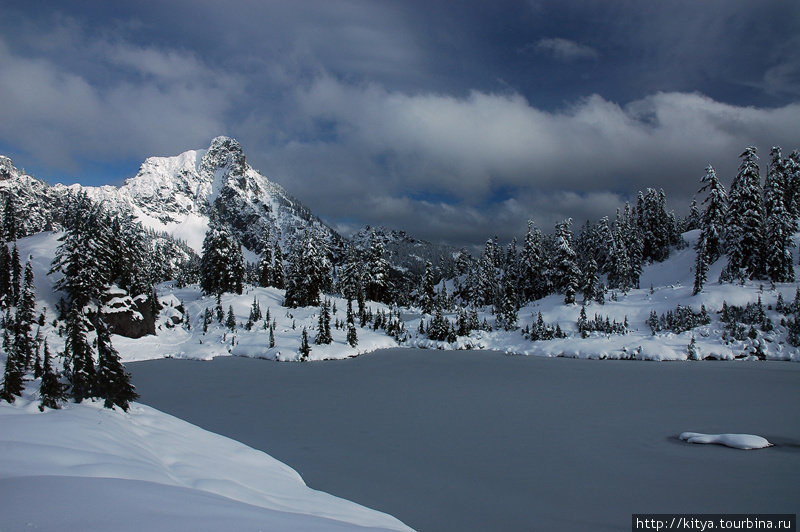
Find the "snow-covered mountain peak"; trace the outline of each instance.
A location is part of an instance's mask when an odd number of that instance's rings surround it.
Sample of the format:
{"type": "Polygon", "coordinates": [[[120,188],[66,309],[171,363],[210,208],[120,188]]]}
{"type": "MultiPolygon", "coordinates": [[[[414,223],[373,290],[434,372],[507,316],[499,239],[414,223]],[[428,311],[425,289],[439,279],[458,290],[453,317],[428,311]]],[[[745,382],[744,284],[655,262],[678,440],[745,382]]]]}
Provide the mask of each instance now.
{"type": "Polygon", "coordinates": [[[12,178],[18,174],[18,170],[14,166],[10,158],[0,155],[0,180],[4,180],[12,178]]]}
{"type": "Polygon", "coordinates": [[[150,157],[143,162],[136,176],[129,178],[121,188],[109,187],[85,188],[91,197],[131,212],[148,227],[165,231],[184,240],[199,253],[211,210],[217,211],[222,221],[230,226],[247,250],[258,252],[262,249],[264,237],[267,233],[285,242],[311,224],[316,227],[331,240],[340,241],[341,237],[326,226],[304,206],[281,187],[247,164],[243,148],[237,140],[224,136],[215,137],[207,149],[191,150],[172,157],[150,157]]]}

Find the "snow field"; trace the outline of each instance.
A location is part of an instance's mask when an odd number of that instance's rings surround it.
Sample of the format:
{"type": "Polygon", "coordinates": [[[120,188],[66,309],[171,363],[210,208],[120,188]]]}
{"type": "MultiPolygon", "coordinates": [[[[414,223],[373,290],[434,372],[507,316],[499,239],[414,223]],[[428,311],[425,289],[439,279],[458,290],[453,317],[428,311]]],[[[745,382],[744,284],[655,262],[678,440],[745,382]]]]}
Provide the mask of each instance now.
{"type": "Polygon", "coordinates": [[[410,529],[392,517],[309,488],[295,471],[268,455],[227,438],[212,433],[141,404],[134,404],[128,413],[103,408],[100,402],[69,403],[61,410],[38,411],[38,400],[32,382],[24,396],[12,405],[0,402],[0,527],[4,532],[33,529],[83,532],[89,530],[191,531],[250,530],[313,530],[406,531],[410,529]]]}

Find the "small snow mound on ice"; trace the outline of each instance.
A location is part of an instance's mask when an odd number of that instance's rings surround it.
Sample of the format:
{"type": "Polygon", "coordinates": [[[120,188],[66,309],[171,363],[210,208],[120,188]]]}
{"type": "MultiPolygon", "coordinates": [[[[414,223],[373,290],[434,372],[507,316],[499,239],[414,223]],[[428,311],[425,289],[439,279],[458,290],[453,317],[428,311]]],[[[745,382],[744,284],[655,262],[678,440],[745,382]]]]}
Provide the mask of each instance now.
{"type": "Polygon", "coordinates": [[[768,440],[760,436],[748,434],[723,434],[715,435],[690,432],[684,432],[678,438],[682,440],[686,440],[689,443],[721,444],[730,447],[741,449],[755,449],[773,446],[768,440]]]}

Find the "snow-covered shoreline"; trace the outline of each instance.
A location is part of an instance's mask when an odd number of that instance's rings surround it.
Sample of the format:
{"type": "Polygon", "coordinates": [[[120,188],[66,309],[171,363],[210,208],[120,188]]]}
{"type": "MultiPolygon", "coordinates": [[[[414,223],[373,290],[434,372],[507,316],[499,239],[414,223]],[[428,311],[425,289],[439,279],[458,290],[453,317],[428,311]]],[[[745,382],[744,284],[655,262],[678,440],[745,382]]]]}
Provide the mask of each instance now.
{"type": "Polygon", "coordinates": [[[407,531],[412,530],[390,516],[307,487],[297,472],[266,454],[225,437],[207,431],[140,403],[133,404],[128,413],[103,408],[101,402],[70,403],[60,410],[39,411],[35,391],[30,389],[14,404],[0,403],[0,527],[5,532],[35,529],[68,532],[123,530],[149,532],[156,530],[191,531],[298,530],[407,531]]]}

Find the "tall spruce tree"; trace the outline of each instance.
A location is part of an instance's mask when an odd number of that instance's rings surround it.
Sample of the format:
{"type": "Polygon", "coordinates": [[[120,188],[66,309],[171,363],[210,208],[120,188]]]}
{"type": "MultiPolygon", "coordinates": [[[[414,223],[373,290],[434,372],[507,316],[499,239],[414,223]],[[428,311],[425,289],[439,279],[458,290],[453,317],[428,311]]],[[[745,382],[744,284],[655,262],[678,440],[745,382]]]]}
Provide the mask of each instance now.
{"type": "Polygon", "coordinates": [[[18,303],[22,288],[22,268],[19,250],[15,242],[12,249],[11,256],[11,304],[15,306],[18,303]]]}
{"type": "Polygon", "coordinates": [[[559,291],[564,294],[564,299],[566,304],[571,304],[575,303],[577,293],[580,287],[580,281],[581,273],[577,264],[577,256],[575,252],[572,248],[572,234],[570,227],[572,220],[568,219],[564,221],[556,224],[555,237],[556,252],[555,263],[556,281],[559,291]]]}
{"type": "Polygon", "coordinates": [[[25,267],[23,284],[16,312],[16,334],[15,343],[17,352],[23,362],[23,367],[26,371],[31,368],[36,349],[35,337],[33,333],[33,328],[35,321],[35,308],[34,275],[32,266],[30,260],[28,260],[25,267]]]}
{"type": "Polygon", "coordinates": [[[791,250],[793,246],[792,238],[797,229],[797,223],[786,204],[788,181],[786,173],[786,166],[779,147],[773,147],[771,154],[772,160],[769,167],[764,189],[765,225],[765,255],[764,260],[767,277],[773,282],[794,282],[794,270],[791,250]]]}
{"type": "Polygon", "coordinates": [[[68,386],[60,381],[58,375],[53,367],[52,359],[46,339],[44,342],[44,355],[41,381],[39,391],[40,401],[39,410],[44,412],[44,408],[56,409],[60,409],[60,403],[64,401],[68,398],[68,386]]]}
{"type": "Polygon", "coordinates": [[[546,296],[548,292],[548,282],[546,278],[546,262],[543,247],[543,238],[539,229],[534,226],[533,222],[529,220],[527,233],[525,237],[521,254],[519,271],[522,300],[526,302],[532,301],[546,296]]]}
{"type": "Polygon", "coordinates": [[[723,231],[725,226],[727,213],[726,192],[724,187],[719,180],[713,167],[709,164],[701,181],[703,184],[698,193],[706,193],[707,197],[703,202],[705,207],[700,217],[700,233],[695,244],[695,249],[697,254],[695,264],[695,277],[693,289],[693,295],[701,292],[706,281],[709,267],[720,258],[724,251],[723,231]]]}
{"type": "Polygon", "coordinates": [[[363,279],[366,299],[381,302],[388,302],[390,295],[389,266],[387,261],[383,258],[384,252],[384,245],[372,230],[370,248],[367,255],[367,260],[364,271],[363,279]]]}
{"type": "Polygon", "coordinates": [[[200,285],[205,294],[220,294],[228,292],[242,293],[245,274],[244,261],[240,244],[236,240],[227,226],[218,220],[217,216],[212,215],[204,240],[200,268],[200,285]]]}
{"type": "Polygon", "coordinates": [[[328,256],[328,250],[323,238],[310,229],[306,229],[300,237],[291,254],[290,267],[287,277],[285,300],[285,305],[289,307],[296,307],[315,306],[320,304],[320,294],[324,291],[329,291],[332,285],[331,272],[331,266],[328,256]]]}
{"type": "Polygon", "coordinates": [[[432,264],[426,260],[425,271],[422,281],[421,292],[421,306],[424,314],[431,314],[435,311],[436,301],[435,282],[432,264]]]}
{"type": "Polygon", "coordinates": [[[12,257],[7,244],[4,240],[0,239],[0,309],[2,309],[12,305],[12,298],[13,294],[12,289],[11,267],[12,257]]]}
{"type": "Polygon", "coordinates": [[[105,408],[119,407],[124,411],[128,411],[131,402],[135,401],[139,397],[131,381],[131,376],[125,370],[118,353],[112,345],[108,328],[102,316],[96,320],[98,365],[96,375],[96,382],[97,396],[103,399],[105,408]]]}
{"type": "Polygon", "coordinates": [[[6,353],[6,362],[4,370],[2,386],[0,388],[0,400],[4,400],[10,403],[14,402],[16,397],[21,396],[24,388],[24,359],[17,351],[11,338],[12,319],[9,311],[7,311],[4,321],[5,325],[3,329],[3,347],[6,353]]]}
{"type": "Polygon", "coordinates": [[[725,235],[728,262],[724,276],[729,280],[762,277],[764,272],[763,245],[764,209],[761,183],[758,164],[757,149],[749,146],[740,156],[742,160],[738,172],[733,181],[728,198],[728,212],[725,235]]]}
{"type": "Polygon", "coordinates": [[[315,339],[315,344],[320,345],[327,345],[333,342],[330,326],[330,302],[327,298],[323,302],[320,308],[318,327],[318,333],[315,339]]]}
{"type": "Polygon", "coordinates": [[[71,394],[74,400],[78,402],[90,397],[96,396],[97,390],[97,378],[94,363],[94,353],[88,337],[88,319],[84,314],[83,309],[73,302],[67,314],[65,330],[64,364],[68,379],[71,385],[71,394]]]}
{"type": "Polygon", "coordinates": [[[347,332],[347,342],[349,346],[354,348],[358,345],[357,331],[356,331],[354,314],[352,306],[352,300],[348,299],[346,320],[347,332]]]}

